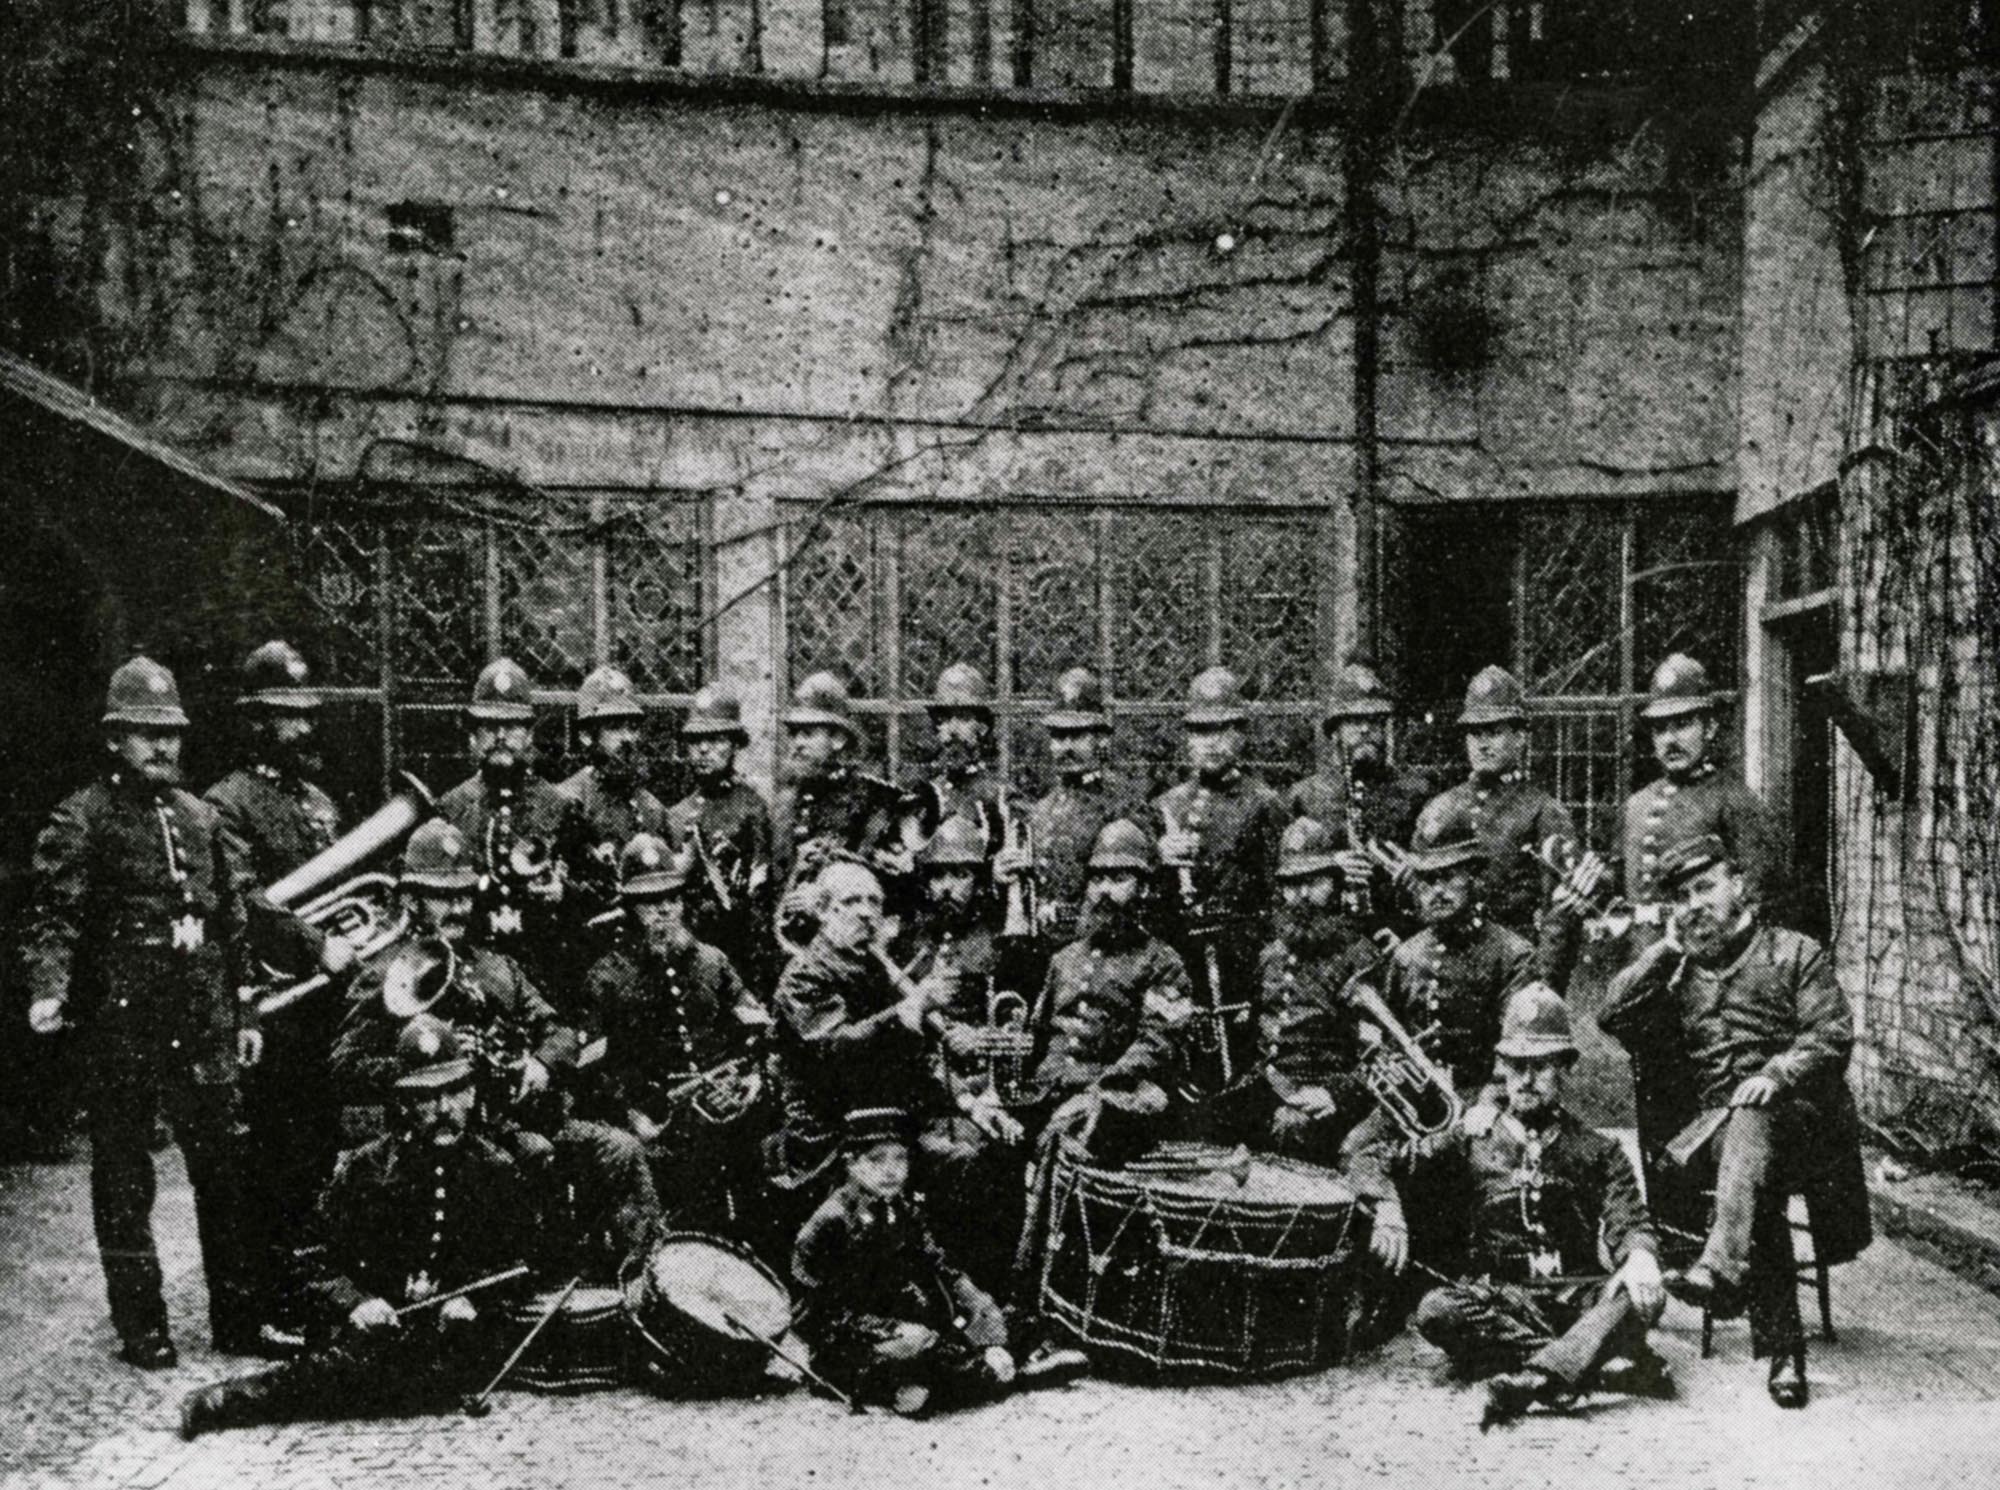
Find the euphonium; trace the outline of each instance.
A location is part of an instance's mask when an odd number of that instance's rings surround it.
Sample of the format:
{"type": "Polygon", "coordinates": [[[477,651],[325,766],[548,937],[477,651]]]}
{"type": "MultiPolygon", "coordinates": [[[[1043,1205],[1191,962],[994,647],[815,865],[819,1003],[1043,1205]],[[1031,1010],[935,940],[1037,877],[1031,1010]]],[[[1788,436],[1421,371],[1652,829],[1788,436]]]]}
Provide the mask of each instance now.
{"type": "MultiPolygon", "coordinates": [[[[390,852],[435,812],[435,802],[421,782],[402,772],[403,789],[346,835],[261,891],[261,899],[280,910],[288,911],[327,936],[341,936],[354,946],[357,962],[371,959],[396,943],[408,928],[407,912],[393,911],[395,880],[383,870],[351,874],[359,865],[390,852]]],[[[278,1013],[333,982],[330,974],[320,973],[275,989],[242,989],[245,1002],[255,1000],[260,1017],[278,1013]]]]}
{"type": "Polygon", "coordinates": [[[1439,1068],[1393,1015],[1371,982],[1377,969],[1365,969],[1351,978],[1342,990],[1342,998],[1379,1029],[1381,1037],[1364,1051],[1361,1061],[1363,1079],[1375,1104],[1412,1140],[1447,1132],[1457,1124],[1463,1109],[1448,1074],[1439,1068]]]}

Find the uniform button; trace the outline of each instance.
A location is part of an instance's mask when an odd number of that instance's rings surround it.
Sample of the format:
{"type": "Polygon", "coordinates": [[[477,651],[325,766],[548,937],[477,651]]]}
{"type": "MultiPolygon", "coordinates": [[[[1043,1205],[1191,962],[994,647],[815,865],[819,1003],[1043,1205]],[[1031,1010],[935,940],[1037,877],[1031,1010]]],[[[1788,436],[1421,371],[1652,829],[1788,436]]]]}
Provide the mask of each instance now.
{"type": "Polygon", "coordinates": [[[170,1047],[177,1050],[182,1045],[178,1038],[170,1040],[170,1047]]]}
{"type": "Polygon", "coordinates": [[[117,1001],[120,1008],[124,1008],[129,1006],[129,1001],[125,998],[121,998],[117,1001]]]}
{"type": "Polygon", "coordinates": [[[442,1240],[441,1232],[434,1232],[431,1237],[432,1244],[440,1244],[442,1240]]]}
{"type": "Polygon", "coordinates": [[[446,1191],[444,1187],[440,1186],[434,1191],[434,1197],[438,1200],[442,1200],[446,1198],[446,1191]]]}

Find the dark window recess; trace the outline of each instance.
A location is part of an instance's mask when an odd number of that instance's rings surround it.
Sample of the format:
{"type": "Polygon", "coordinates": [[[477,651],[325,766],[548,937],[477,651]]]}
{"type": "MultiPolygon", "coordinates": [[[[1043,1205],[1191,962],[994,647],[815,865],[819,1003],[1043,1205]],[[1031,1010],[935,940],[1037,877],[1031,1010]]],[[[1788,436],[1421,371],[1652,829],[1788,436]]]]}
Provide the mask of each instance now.
{"type": "Polygon", "coordinates": [[[454,248],[454,225],[453,210],[450,206],[432,203],[401,202],[392,204],[387,208],[388,246],[391,252],[402,253],[443,254],[454,248]]]}
{"type": "Polygon", "coordinates": [[[823,34],[825,46],[845,46],[850,44],[851,38],[850,13],[846,0],[823,0],[823,34]]]}

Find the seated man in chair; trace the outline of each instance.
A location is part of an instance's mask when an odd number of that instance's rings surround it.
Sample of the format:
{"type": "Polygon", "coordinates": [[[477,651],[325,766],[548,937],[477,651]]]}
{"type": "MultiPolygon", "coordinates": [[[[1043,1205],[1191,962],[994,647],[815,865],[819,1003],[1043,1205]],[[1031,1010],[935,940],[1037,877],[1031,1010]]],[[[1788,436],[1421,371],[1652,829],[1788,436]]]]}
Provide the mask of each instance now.
{"type": "Polygon", "coordinates": [[[1615,978],[1599,1025],[1652,1073],[1676,1073],[1684,1091],[1675,1117],[1689,1124],[1680,1143],[1642,1130],[1642,1149],[1675,1149],[1713,1175],[1714,1215],[1698,1227],[1704,1240],[1699,1260],[1666,1280],[1675,1295],[1724,1316],[1749,1308],[1754,1352],[1770,1358],[1769,1394],[1781,1408],[1806,1404],[1805,1349],[1787,1207],[1790,1194],[1806,1195],[1818,1257],[1830,1264],[1851,1259],[1872,1239],[1857,1117],[1844,1077],[1853,1037],[1850,1009],[1820,946],[1805,936],[1762,923],[1741,868],[1719,836],[1705,835],[1669,850],[1659,880],[1674,905],[1668,933],[1615,978]]]}

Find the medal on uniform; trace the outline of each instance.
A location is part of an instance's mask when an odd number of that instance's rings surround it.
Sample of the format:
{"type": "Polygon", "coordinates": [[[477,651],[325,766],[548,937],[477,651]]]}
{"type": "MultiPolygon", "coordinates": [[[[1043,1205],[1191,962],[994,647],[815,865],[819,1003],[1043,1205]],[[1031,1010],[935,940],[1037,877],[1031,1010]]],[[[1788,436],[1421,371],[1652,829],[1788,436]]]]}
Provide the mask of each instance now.
{"type": "Polygon", "coordinates": [[[1529,1271],[1531,1278],[1539,1280],[1553,1279],[1561,1275],[1561,1258],[1559,1253],[1549,1249],[1538,1249],[1529,1254],[1529,1271]]]}
{"type": "Polygon", "coordinates": [[[201,918],[191,912],[177,919],[172,926],[172,949],[190,953],[200,949],[205,943],[205,927],[201,918]]]}
{"type": "Polygon", "coordinates": [[[436,1285],[426,1270],[421,1270],[408,1280],[406,1287],[406,1298],[413,1303],[421,1303],[436,1293],[436,1285]]]}
{"type": "Polygon", "coordinates": [[[491,912],[489,918],[490,932],[496,936],[519,935],[523,929],[523,921],[521,909],[513,905],[507,905],[498,908],[491,912]]]}

